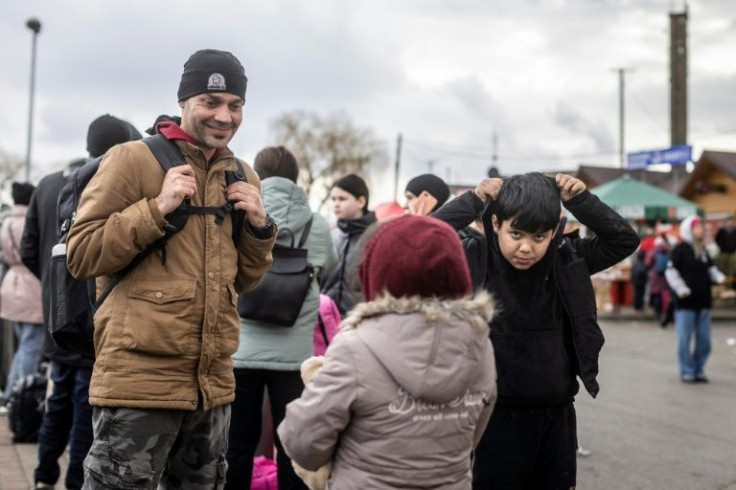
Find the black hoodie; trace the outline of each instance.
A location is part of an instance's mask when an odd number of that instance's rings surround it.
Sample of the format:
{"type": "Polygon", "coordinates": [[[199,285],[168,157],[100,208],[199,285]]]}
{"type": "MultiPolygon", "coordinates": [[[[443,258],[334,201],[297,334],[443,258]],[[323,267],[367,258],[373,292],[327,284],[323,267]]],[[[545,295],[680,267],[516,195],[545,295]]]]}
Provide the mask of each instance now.
{"type": "Polygon", "coordinates": [[[333,230],[333,240],[338,256],[338,263],[326,277],[320,291],[334,300],[343,316],[356,304],[362,301],[362,292],[357,272],[361,257],[359,256],[358,243],[362,235],[369,226],[376,222],[376,218],[374,212],[368,212],[361,218],[354,220],[338,220],[338,229],[333,230]]]}
{"type": "MultiPolygon", "coordinates": [[[[563,204],[577,219],[595,233],[594,237],[580,238],[576,233],[556,238],[550,245],[545,258],[528,271],[531,275],[521,277],[524,272],[507,270],[510,266],[493,244],[496,240],[490,223],[492,206],[486,207],[483,217],[489,248],[488,271],[496,276],[487,278],[487,288],[499,296],[499,309],[503,310],[506,301],[508,312],[499,317],[509,320],[506,325],[492,323],[491,336],[494,346],[498,373],[499,403],[534,406],[555,404],[571,397],[577,389],[574,374],[580,376],[588,392],[595,397],[600,389],[597,382],[599,352],[603,343],[603,337],[597,322],[595,298],[590,276],[615,264],[633,253],[639,245],[639,238],[631,226],[619,215],[590,192],[586,191],[563,204]],[[565,363],[569,363],[573,378],[568,377],[565,363]],[[518,379],[506,380],[501,378],[515,375],[518,379]],[[560,317],[564,325],[560,329],[560,317]],[[558,374],[551,379],[553,371],[558,374]]],[[[458,230],[471,223],[483,207],[482,201],[471,191],[447,203],[431,216],[445,221],[458,230]]]]}
{"type": "Polygon", "coordinates": [[[574,360],[570,329],[554,278],[554,254],[563,236],[557,234],[550,244],[544,257],[527,270],[517,270],[502,256],[495,233],[490,251],[487,288],[497,301],[497,311],[491,322],[491,338],[494,348],[498,373],[498,404],[510,406],[554,406],[572,401],[579,388],[575,378],[574,360]]]}

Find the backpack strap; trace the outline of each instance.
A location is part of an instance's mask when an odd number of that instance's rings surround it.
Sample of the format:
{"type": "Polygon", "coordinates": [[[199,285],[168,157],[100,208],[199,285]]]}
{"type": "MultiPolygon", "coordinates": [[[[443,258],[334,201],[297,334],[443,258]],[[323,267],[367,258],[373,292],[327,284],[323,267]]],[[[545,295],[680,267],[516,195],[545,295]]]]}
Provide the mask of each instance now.
{"type": "MultiPolygon", "coordinates": [[[[143,140],[155,156],[164,173],[177,166],[185,164],[185,159],[178,146],[173,141],[169,140],[159,133],[143,140]]],[[[221,224],[224,220],[224,216],[231,210],[232,206],[225,210],[226,205],[219,207],[205,207],[191,206],[191,199],[185,199],[176,210],[170,213],[174,219],[173,225],[179,230],[183,227],[189,215],[196,214],[215,214],[217,224],[221,224]],[[181,227],[176,223],[183,220],[181,227]]],[[[239,171],[244,176],[242,165],[238,163],[239,171]]],[[[171,221],[167,216],[167,221],[171,221]]]]}
{"type": "MultiPolygon", "coordinates": [[[[197,207],[191,205],[191,201],[186,199],[171,213],[167,214],[165,218],[169,222],[164,228],[164,236],[149,245],[141,252],[123,269],[112,275],[110,281],[95,302],[94,311],[99,307],[117,284],[131,271],[156,250],[161,250],[162,263],[166,264],[166,241],[184,227],[190,214],[216,214],[216,223],[221,224],[227,212],[232,212],[233,226],[233,240],[236,245],[244,219],[244,211],[232,211],[233,205],[231,201],[220,207],[197,207]],[[218,220],[221,212],[223,216],[218,220]]],[[[185,163],[184,157],[177,145],[160,134],[157,134],[142,140],[150,149],[164,172],[185,163]]],[[[236,157],[235,160],[237,170],[233,172],[226,172],[226,185],[239,180],[247,182],[242,164],[236,157]],[[231,178],[230,174],[234,174],[231,178]]]]}
{"type": "Polygon", "coordinates": [[[142,140],[149,148],[165,172],[174,167],[185,164],[185,158],[174,141],[169,140],[161,134],[157,134],[146,138],[142,140]]]}
{"type": "MultiPolygon", "coordinates": [[[[124,277],[157,249],[162,249],[162,263],[166,262],[165,242],[182,228],[188,217],[189,202],[184,202],[175,210],[166,216],[168,223],[164,228],[164,236],[149,245],[141,252],[124,268],[111,276],[110,280],[95,302],[93,312],[100,307],[112,290],[124,277]],[[177,227],[178,222],[181,226],[177,227]]],[[[174,142],[167,139],[160,133],[142,140],[149,148],[164,172],[185,163],[184,156],[174,142]]]]}
{"type": "Polygon", "coordinates": [[[317,320],[318,322],[319,328],[325,343],[325,347],[328,347],[330,344],[326,329],[326,327],[323,319],[321,313],[318,312],[317,320]]]}
{"type": "Polygon", "coordinates": [[[304,246],[311,230],[311,228],[313,220],[313,215],[312,215],[305,225],[297,248],[304,248],[304,246]]]}
{"type": "MultiPolygon", "coordinates": [[[[233,243],[237,246],[242,228],[244,224],[245,216],[245,211],[241,210],[233,210],[233,205],[229,202],[222,208],[225,208],[223,215],[229,212],[231,213],[232,225],[232,235],[233,243]]],[[[238,181],[248,182],[242,163],[238,158],[234,157],[234,162],[236,166],[236,172],[229,171],[225,172],[226,187],[238,181]]]]}

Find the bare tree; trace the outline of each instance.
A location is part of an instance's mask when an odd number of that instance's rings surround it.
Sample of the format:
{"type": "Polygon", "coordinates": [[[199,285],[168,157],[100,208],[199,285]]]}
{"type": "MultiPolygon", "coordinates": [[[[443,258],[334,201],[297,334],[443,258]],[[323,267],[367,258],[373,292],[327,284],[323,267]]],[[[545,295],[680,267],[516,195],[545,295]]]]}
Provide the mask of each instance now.
{"type": "Polygon", "coordinates": [[[355,127],[349,117],[343,113],[333,113],[326,116],[321,116],[315,113],[302,111],[296,111],[284,114],[272,122],[272,129],[277,143],[286,147],[295,154],[300,167],[300,181],[308,196],[317,183],[321,183],[326,194],[320,203],[320,209],[327,200],[334,180],[349,173],[355,173],[363,176],[368,169],[374,170],[385,166],[388,160],[386,145],[374,135],[373,130],[355,127]]]}

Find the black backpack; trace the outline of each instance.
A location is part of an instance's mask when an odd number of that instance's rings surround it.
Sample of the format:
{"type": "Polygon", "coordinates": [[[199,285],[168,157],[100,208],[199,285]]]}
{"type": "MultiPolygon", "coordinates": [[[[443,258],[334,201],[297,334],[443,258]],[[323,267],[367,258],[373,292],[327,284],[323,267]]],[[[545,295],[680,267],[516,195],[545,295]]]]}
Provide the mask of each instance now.
{"type": "Polygon", "coordinates": [[[311,217],[304,227],[299,243],[295,248],[294,233],[285,227],[279,234],[287,233],[291,234],[291,246],[275,244],[272,250],[273,262],[271,267],[255,289],[247,293],[240,294],[238,302],[238,312],[241,318],[248,319],[285,327],[291,327],[295,324],[312,284],[314,269],[312,265],[308,260],[308,250],[304,247],[311,229],[312,219],[311,217]]]}
{"type": "Polygon", "coordinates": [[[38,437],[44,411],[48,380],[45,374],[45,365],[42,365],[38,372],[28,375],[17,382],[12,388],[8,403],[8,422],[10,430],[13,434],[13,442],[17,443],[36,442],[38,437]]]}
{"type": "MultiPolygon", "coordinates": [[[[66,264],[66,238],[76,217],[76,211],[82,192],[99,167],[102,156],[89,161],[69,176],[60,192],[57,209],[60,227],[58,244],[53,247],[49,273],[51,288],[51,312],[49,322],[49,332],[54,342],[60,347],[94,360],[93,323],[94,313],[117,284],[132,270],[156,250],[160,251],[162,263],[166,264],[166,242],[184,227],[190,214],[214,214],[216,223],[221,224],[228,213],[233,215],[232,237],[236,246],[244,220],[244,212],[234,210],[230,201],[221,207],[196,207],[191,205],[190,200],[184,200],[177,209],[165,216],[168,223],[164,228],[164,236],[139,253],[126,267],[114,274],[98,298],[95,297],[96,284],[95,279],[77,280],[70,273],[66,264]]],[[[148,145],[164,172],[174,167],[185,163],[184,158],[175,143],[158,134],[141,140],[148,145]]],[[[226,172],[226,185],[239,181],[247,181],[241,162],[236,158],[237,172],[226,172]]]]}

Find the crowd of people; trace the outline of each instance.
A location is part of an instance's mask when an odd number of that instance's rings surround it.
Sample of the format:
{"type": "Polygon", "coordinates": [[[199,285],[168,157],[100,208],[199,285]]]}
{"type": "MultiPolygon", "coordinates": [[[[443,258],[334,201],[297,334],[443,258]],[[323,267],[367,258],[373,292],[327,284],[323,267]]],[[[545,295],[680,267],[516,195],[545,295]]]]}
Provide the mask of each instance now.
{"type": "MultiPolygon", "coordinates": [[[[415,176],[405,187],[405,203],[371,207],[369,185],[359,174],[336,178],[329,195],[335,226],[313,210],[299,180],[298,158],[282,145],[263,148],[251,166],[237,159],[227,146],[242,122],[247,79],[241,62],[228,51],[200,50],[186,60],[177,95],[181,116],[159,118],[148,132],[162,136],[183,162],[165,172],[132,124],[106,114],[89,126],[87,145],[90,158],[104,155],[97,171],[84,190],[66,243],[68,269],[78,280],[97,278],[97,292],[138,257],[136,268],[124,275],[94,312],[94,360],[58,347],[49,334],[49,260],[58,236],[56,197],[74,166],[43,178],[35,191],[30,184],[13,184],[14,205],[0,229],[4,260],[9,267],[0,290],[0,317],[13,322],[19,345],[6,386],[5,401],[17,379],[36,369],[40,359],[48,360],[52,385],[40,431],[35,488],[53,488],[60,478],[59,457],[69,448],[66,488],[249,488],[258,447],[275,447],[278,489],[306,489],[304,474],[321,471],[330,489],[377,488],[575,488],[577,442],[575,402],[581,383],[592,398],[598,394],[598,359],[604,339],[597,322],[592,276],[635,253],[640,241],[632,226],[571,176],[533,173],[483,179],[475,189],[452,199],[448,185],[432,173],[415,176]],[[238,306],[243,297],[285,266],[276,260],[275,248],[299,251],[308,264],[307,289],[292,326],[248,315],[238,306]],[[563,207],[590,231],[585,237],[564,231],[563,207]],[[317,353],[319,369],[306,384],[299,369],[317,353]],[[184,212],[187,223],[173,232],[170,225],[184,212]]],[[[694,217],[681,226],[682,242],[671,249],[663,240],[640,258],[653,308],[664,317],[672,303],[679,342],[680,376],[687,382],[706,381],[704,366],[709,350],[710,283],[724,280],[704,250],[702,222],[694,217]],[[694,353],[688,348],[691,335],[696,339],[694,353]]]]}

